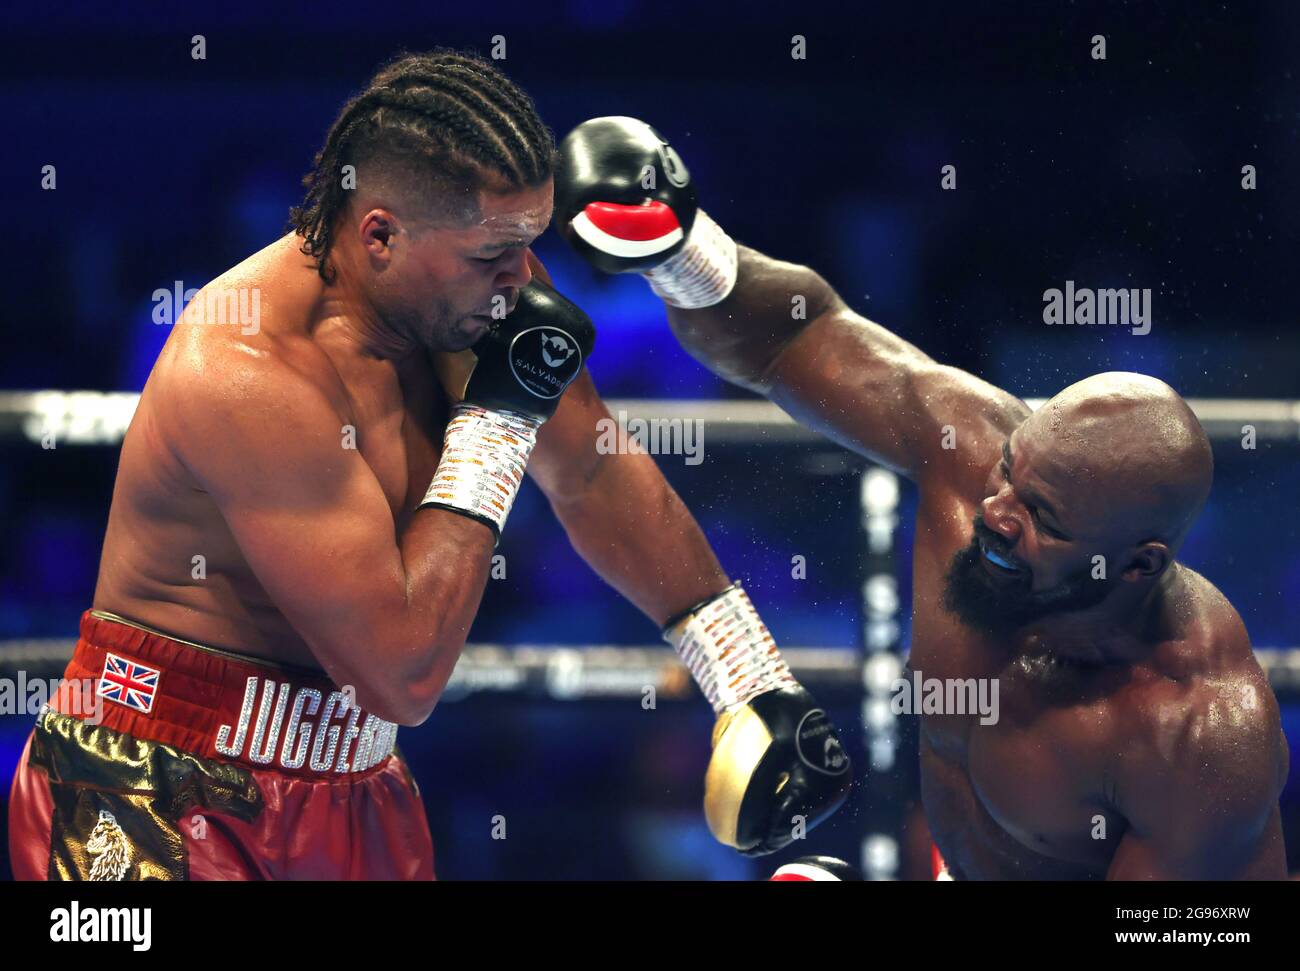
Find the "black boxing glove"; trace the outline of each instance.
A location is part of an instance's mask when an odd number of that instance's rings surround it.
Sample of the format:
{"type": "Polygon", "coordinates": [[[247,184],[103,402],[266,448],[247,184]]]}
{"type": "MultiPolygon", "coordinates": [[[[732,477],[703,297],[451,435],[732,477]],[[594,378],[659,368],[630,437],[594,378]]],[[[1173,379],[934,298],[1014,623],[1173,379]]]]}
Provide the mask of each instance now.
{"type": "Polygon", "coordinates": [[[642,272],[658,266],[682,249],[696,217],[696,197],[689,173],[677,152],[647,123],[630,117],[610,116],[588,120],[577,127],[561,142],[555,176],[555,218],[557,230],[590,263],[606,273],[642,272]]]}
{"type": "Polygon", "coordinates": [[[521,290],[514,310],[479,339],[472,348],[477,360],[465,386],[464,400],[456,405],[444,436],[442,454],[437,471],[419,507],[439,507],[487,524],[498,541],[521,482],[540,426],[554,414],[563,392],[578,375],[595,341],[595,329],[586,313],[537,278],[521,290]]]}
{"type": "Polygon", "coordinates": [[[464,401],[487,409],[514,412],[543,422],[554,414],[563,391],[578,374],[594,345],[595,329],[590,319],[581,309],[535,276],[530,284],[519,291],[516,308],[471,347],[478,360],[465,388],[464,401]]]}

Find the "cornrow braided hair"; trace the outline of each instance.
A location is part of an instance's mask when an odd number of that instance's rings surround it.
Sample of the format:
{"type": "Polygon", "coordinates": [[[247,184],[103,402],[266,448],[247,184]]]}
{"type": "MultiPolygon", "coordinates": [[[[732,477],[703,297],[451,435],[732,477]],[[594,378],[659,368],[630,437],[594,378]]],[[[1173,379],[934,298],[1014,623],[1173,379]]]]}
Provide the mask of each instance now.
{"type": "Polygon", "coordinates": [[[553,135],[542,122],[530,97],[489,63],[477,57],[443,48],[429,53],[399,56],[382,68],[365,88],[344,105],[304,180],[305,200],[290,212],[290,227],[303,238],[302,253],[315,259],[319,275],[329,283],[334,275],[328,264],[336,219],[346,206],[349,190],[344,188],[342,166],[352,163],[359,171],[365,162],[400,173],[406,180],[429,191],[458,195],[471,206],[476,202],[478,189],[495,176],[506,190],[536,187],[552,175],[556,152],[553,135]]]}

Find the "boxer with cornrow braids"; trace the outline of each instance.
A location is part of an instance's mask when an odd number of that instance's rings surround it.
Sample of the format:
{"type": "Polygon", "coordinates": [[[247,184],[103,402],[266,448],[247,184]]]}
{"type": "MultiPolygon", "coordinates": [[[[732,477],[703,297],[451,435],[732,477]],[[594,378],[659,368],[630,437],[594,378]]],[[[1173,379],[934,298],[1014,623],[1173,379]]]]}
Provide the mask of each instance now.
{"type": "MultiPolygon", "coordinates": [[[[18,879],[273,879],[430,879],[434,853],[423,802],[396,744],[397,729],[428,720],[452,674],[481,601],[496,547],[525,474],[534,478],[577,553],[657,627],[679,624],[691,667],[715,707],[760,693],[801,706],[752,772],[753,732],[738,724],[718,743],[703,788],[714,833],[744,853],[770,852],[800,836],[841,802],[851,776],[832,724],[797,685],[744,591],[725,574],[693,518],[645,450],[603,448],[601,429],[613,422],[585,367],[596,338],[591,320],[555,290],[530,248],[552,216],[555,142],[526,94],[491,65],[469,55],[439,50],[393,60],[344,106],[325,139],[287,233],[201,289],[167,337],[124,440],[92,609],[84,612],[68,684],[96,684],[103,717],[92,725],[77,698],[58,698],[39,718],[16,775],[9,807],[11,860],[18,879]],[[81,821],[97,814],[116,854],[109,869],[81,821]],[[232,294],[238,320],[212,319],[203,308],[232,294]],[[200,810],[217,839],[198,836],[189,821],[200,810]],[[175,800],[177,777],[193,799],[175,800]]],[[[523,593],[514,609],[526,619],[535,608],[523,593]]]]}
{"type": "Polygon", "coordinates": [[[425,182],[430,193],[458,194],[469,203],[486,170],[501,188],[535,188],[551,177],[555,155],[555,142],[527,94],[493,67],[477,59],[449,50],[401,57],[382,69],[368,86],[344,105],[303,183],[308,193],[302,205],[291,210],[291,226],[304,239],[303,252],[315,258],[322,278],[329,280],[328,258],[333,224],[349,199],[342,168],[350,163],[358,173],[370,165],[389,171],[402,170],[408,178],[425,182]]]}

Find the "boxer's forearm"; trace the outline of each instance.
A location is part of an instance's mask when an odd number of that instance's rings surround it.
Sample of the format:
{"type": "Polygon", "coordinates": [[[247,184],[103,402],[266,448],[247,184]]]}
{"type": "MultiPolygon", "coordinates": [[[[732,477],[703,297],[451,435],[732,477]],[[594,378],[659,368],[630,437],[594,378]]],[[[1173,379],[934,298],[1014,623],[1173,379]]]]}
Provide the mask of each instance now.
{"type": "Polygon", "coordinates": [[[829,284],[810,268],[773,259],[745,246],[738,246],[737,282],[727,299],[710,307],[688,310],[667,306],[669,323],[677,339],[691,355],[715,373],[732,383],[766,394],[765,376],[776,357],[813,321],[840,301],[829,284]]]}
{"type": "Polygon", "coordinates": [[[728,297],[712,307],[688,310],[670,307],[668,313],[673,332],[692,355],[723,377],[766,396],[799,422],[854,450],[905,475],[973,476],[980,483],[987,475],[984,451],[973,465],[947,445],[942,428],[961,422],[967,443],[1000,443],[1028,411],[1015,397],[962,370],[943,366],[896,333],[853,312],[821,277],[809,268],[773,260],[753,250],[739,248],[737,282],[728,297]]]}
{"type": "Polygon", "coordinates": [[[658,625],[701,600],[725,588],[730,583],[693,516],[665,480],[652,459],[645,454],[611,454],[602,457],[588,483],[581,490],[548,495],[553,509],[578,554],[603,578],[658,625]]]}
{"type": "Polygon", "coordinates": [[[417,510],[409,525],[397,537],[403,571],[404,609],[392,612],[383,622],[391,625],[388,642],[418,646],[396,655],[389,664],[393,673],[419,697],[427,700],[426,718],[454,670],[481,602],[494,548],[494,538],[490,529],[482,523],[444,509],[426,508],[417,510]]]}

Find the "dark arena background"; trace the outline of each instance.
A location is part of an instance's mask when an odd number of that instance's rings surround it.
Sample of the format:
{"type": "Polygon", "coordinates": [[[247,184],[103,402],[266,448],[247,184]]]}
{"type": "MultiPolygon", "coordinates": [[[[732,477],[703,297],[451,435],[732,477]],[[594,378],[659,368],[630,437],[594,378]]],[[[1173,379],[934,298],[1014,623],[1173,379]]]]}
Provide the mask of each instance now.
{"type": "MultiPolygon", "coordinates": [[[[1300,3],[677,4],[632,0],[471,4],[313,2],[285,8],[246,0],[138,8],[79,1],[6,6],[0,85],[5,220],[0,385],[0,676],[59,677],[92,596],[122,435],[168,329],[153,322],[156,290],[199,286],[283,234],[303,177],[341,103],[393,53],[445,46],[505,55],[496,64],[529,92],[557,138],[592,115],[631,115],[651,121],[687,159],[703,205],[738,241],[818,269],[856,309],[934,356],[1032,400],[1100,370],[1136,370],[1164,379],[1190,400],[1215,444],[1214,492],[1180,557],[1219,587],[1239,610],[1278,696],[1294,762],[1282,803],[1291,872],[1300,865],[1300,359],[1296,290],[1300,237],[1300,3]],[[1045,326],[1044,291],[1071,285],[1151,290],[1150,333],[1125,327],[1045,326]]],[[[873,879],[929,879],[928,841],[919,805],[915,717],[894,715],[887,701],[909,646],[914,486],[788,421],[776,408],[715,378],[675,343],[660,302],[637,277],[599,277],[550,230],[534,247],[561,290],[590,314],[600,334],[589,368],[612,413],[703,422],[703,462],[661,453],[656,462],[700,522],[727,572],[744,583],[800,679],[831,711],[860,773],[850,804],[778,856],[750,861],[712,840],[700,808],[713,714],[652,623],[596,576],[571,548],[539,490],[526,482],[501,543],[505,575],[492,578],[452,685],[429,721],[398,736],[425,799],[440,879],[765,879],[778,863],[813,851],[845,858],[873,879]]],[[[0,777],[5,795],[34,716],[8,709],[0,717],[0,777]]]]}

